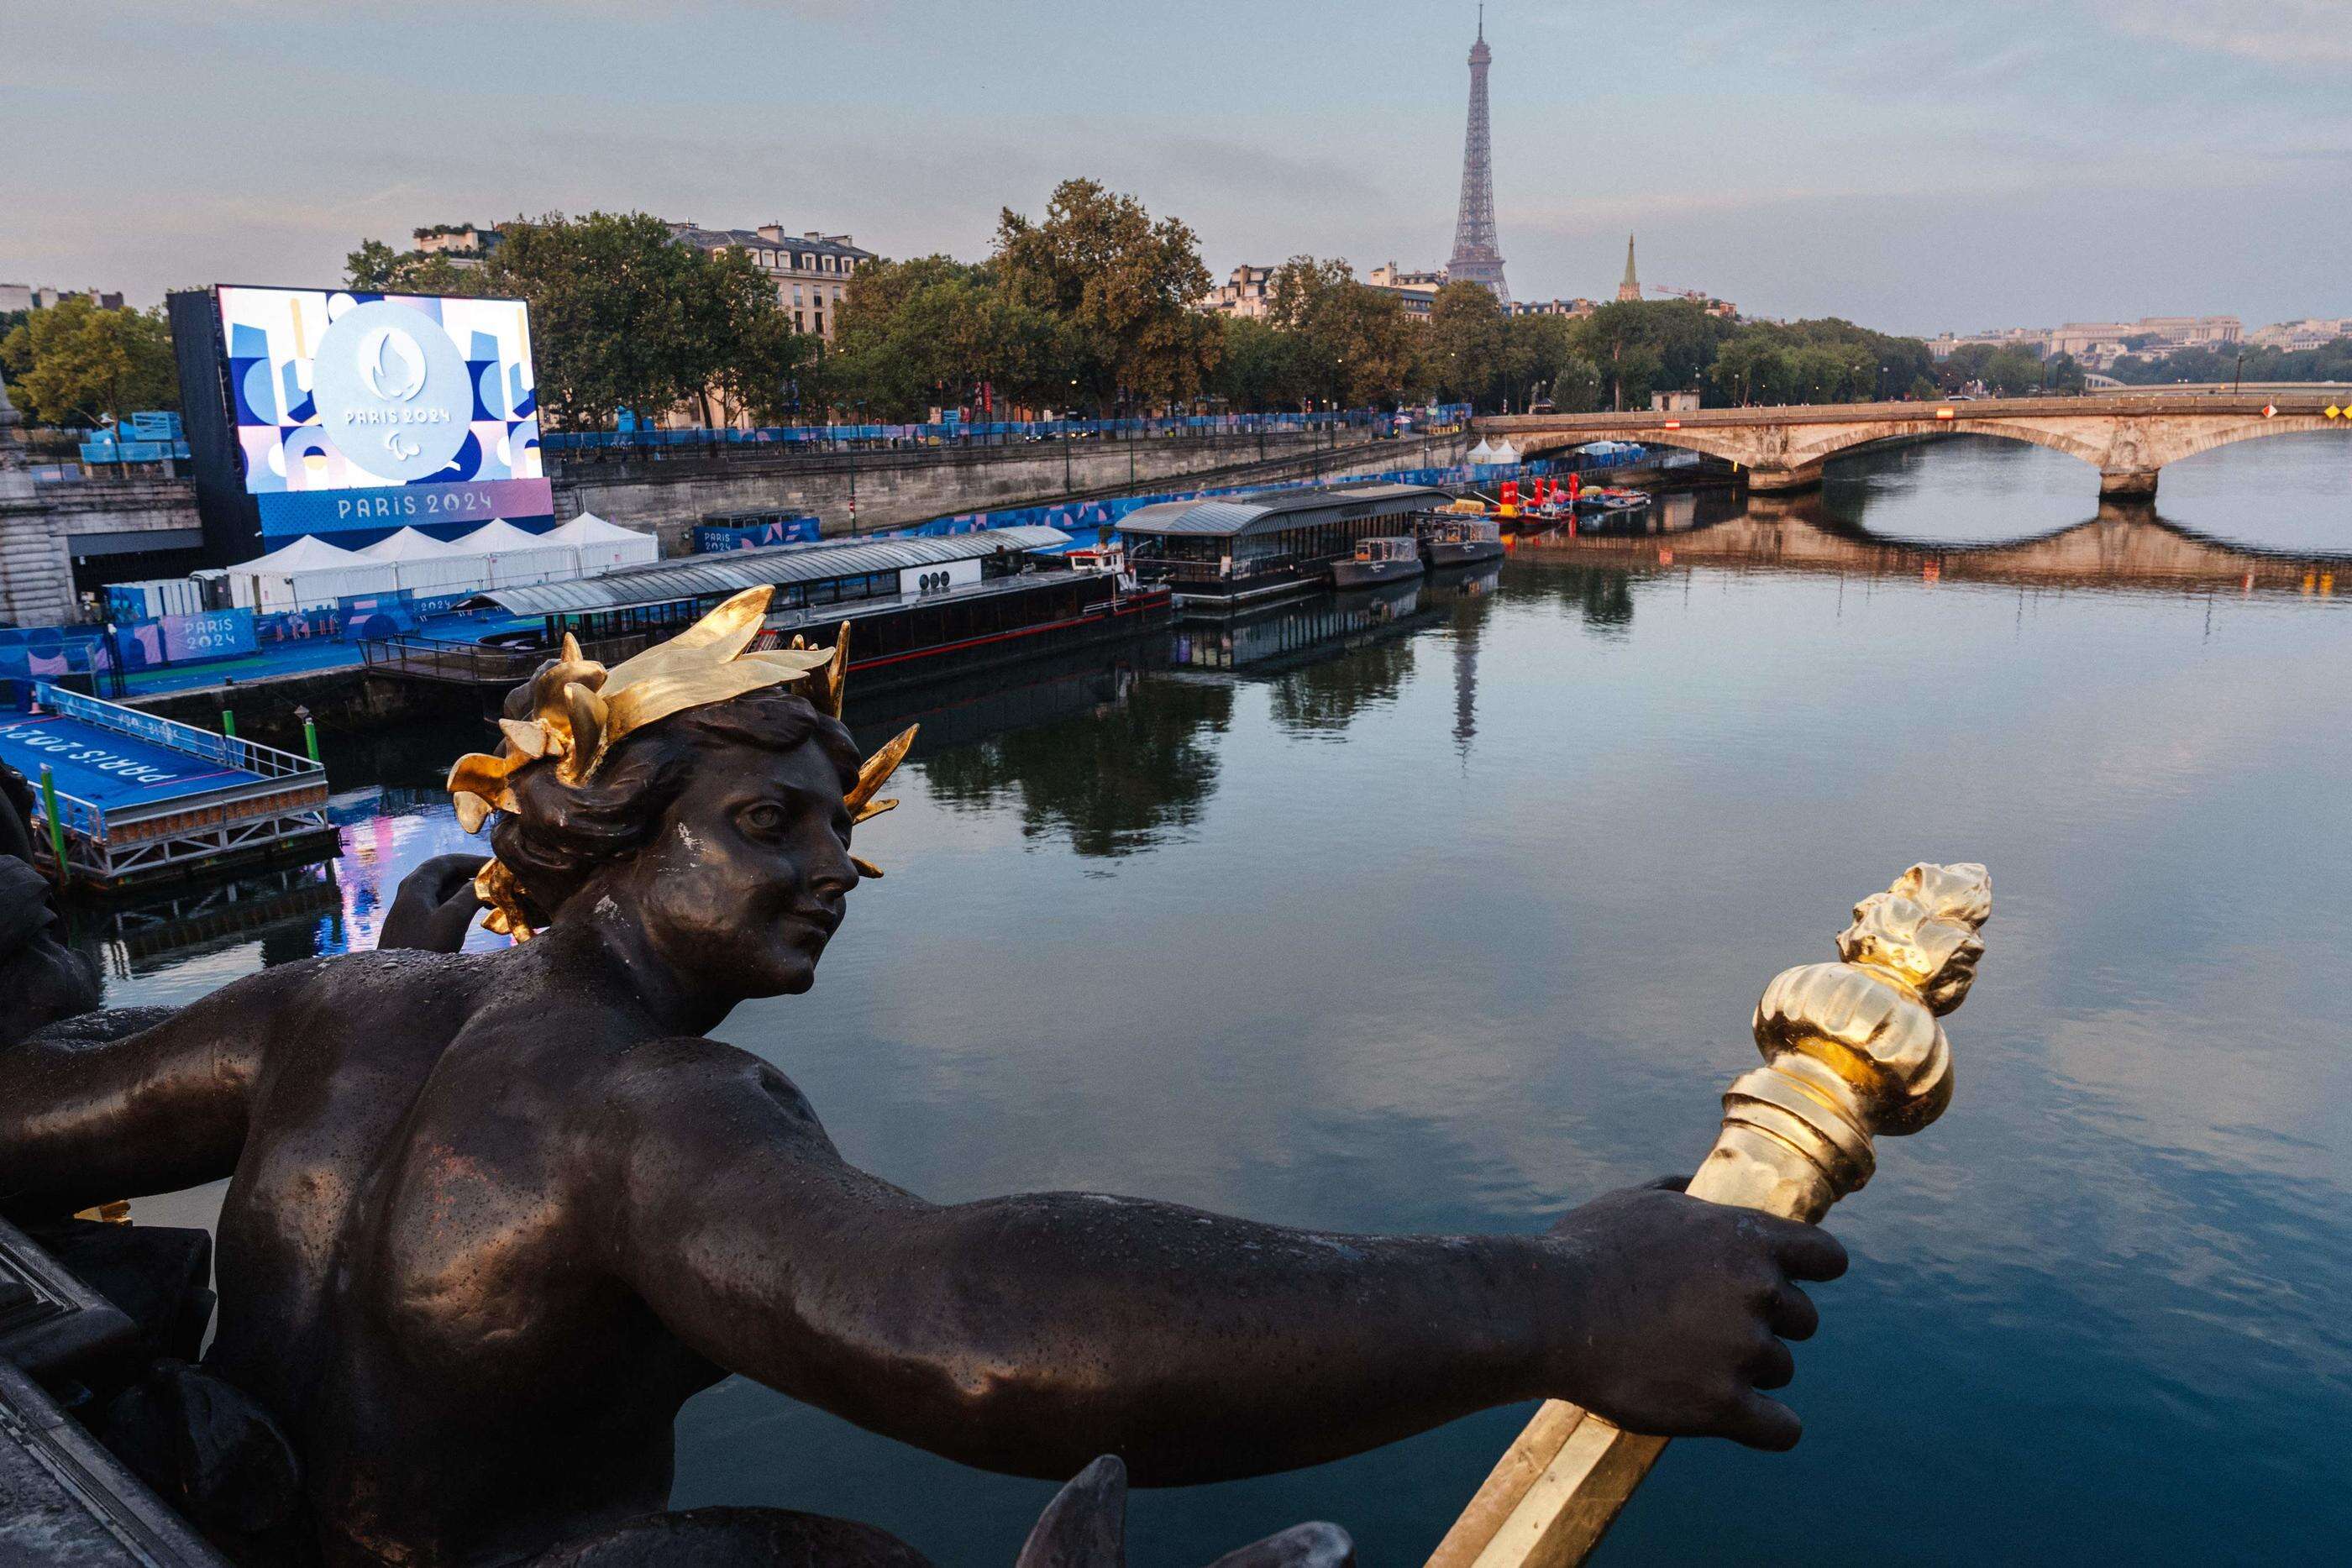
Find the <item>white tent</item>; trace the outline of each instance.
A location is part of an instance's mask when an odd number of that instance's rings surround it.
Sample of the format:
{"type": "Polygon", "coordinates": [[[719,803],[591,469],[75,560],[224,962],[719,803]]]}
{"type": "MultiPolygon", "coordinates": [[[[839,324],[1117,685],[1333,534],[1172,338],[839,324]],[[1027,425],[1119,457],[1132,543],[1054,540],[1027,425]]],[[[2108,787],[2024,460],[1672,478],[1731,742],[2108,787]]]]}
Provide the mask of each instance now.
{"type": "Polygon", "coordinates": [[[576,550],[581,577],[592,577],[621,567],[653,563],[660,558],[660,542],[656,536],[613,524],[588,511],[539,537],[547,543],[562,543],[576,550]]]}
{"type": "Polygon", "coordinates": [[[464,592],[488,586],[488,568],[481,559],[460,546],[435,538],[409,526],[358,552],[394,567],[399,587],[415,593],[431,596],[464,592]]]}
{"type": "Polygon", "coordinates": [[[307,534],[292,543],[266,555],[227,569],[234,605],[267,613],[324,606],[348,595],[394,591],[398,585],[394,566],[333,545],[307,534]]]}
{"type": "Polygon", "coordinates": [[[454,541],[456,549],[482,559],[478,586],[488,588],[509,588],[570,580],[580,575],[578,558],[569,546],[551,541],[544,536],[530,534],[499,517],[454,541]]]}
{"type": "Polygon", "coordinates": [[[1476,445],[1472,448],[1465,456],[1465,462],[1475,465],[1490,463],[1493,459],[1494,449],[1483,436],[1476,445]]]}
{"type": "Polygon", "coordinates": [[[1487,462],[1497,465],[1518,465],[1522,460],[1522,455],[1506,437],[1504,441],[1491,448],[1487,462]]]}

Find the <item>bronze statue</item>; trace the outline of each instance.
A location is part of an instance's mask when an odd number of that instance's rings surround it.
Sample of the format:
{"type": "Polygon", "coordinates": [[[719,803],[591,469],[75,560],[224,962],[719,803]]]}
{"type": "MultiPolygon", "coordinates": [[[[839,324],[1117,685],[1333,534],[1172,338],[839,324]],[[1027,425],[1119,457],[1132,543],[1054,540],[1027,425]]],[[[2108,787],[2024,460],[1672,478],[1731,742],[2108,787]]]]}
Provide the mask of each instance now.
{"type": "Polygon", "coordinates": [[[28,781],[13,768],[0,762],[0,1049],[44,1026],[97,1008],[103,990],[95,962],[57,939],[48,880],[37,870],[31,830],[34,793],[28,781]]]}
{"type": "MultiPolygon", "coordinates": [[[[1788,1448],[1800,1422],[1774,1399],[1817,1315],[1797,1281],[1837,1277],[1844,1253],[1814,1226],[1701,1202],[1663,1185],[1601,1197],[1537,1236],[1376,1237],[1318,1234],[1102,1194],[1032,1194],[942,1207],[848,1166],[784,1073],[706,1035],[743,998],[805,991],[860,880],[880,873],[851,854],[852,835],[908,737],[863,765],[840,722],[840,649],[746,653],[765,599],[755,590],[677,640],[606,672],[568,648],[509,702],[501,752],[462,759],[451,778],[462,818],[491,824],[495,856],[473,880],[493,924],[528,939],[492,954],[379,950],[296,963],[242,978],[139,1034],[99,1046],[34,1038],[0,1057],[0,1209],[33,1219],[232,1176],[218,1227],[219,1328],[201,1372],[253,1406],[227,1448],[265,1450],[277,1431],[299,1469],[299,1516],[253,1531],[242,1554],[352,1563],[917,1563],[907,1548],[864,1527],[751,1509],[668,1515],[673,1418],[686,1397],[735,1371],[879,1432],[979,1467],[1062,1479],[1113,1454],[1145,1485],[1210,1481],[1331,1460],[1492,1406],[1545,1396],[1574,1401],[1633,1430],[1788,1448]]],[[[1032,1542],[1035,1563],[1104,1562],[1108,1481],[1090,1469],[1032,1542]]],[[[1317,1526],[1234,1562],[1338,1563],[1345,1540],[1317,1526]]],[[[455,896],[447,877],[417,901],[426,923],[455,896]]]]}

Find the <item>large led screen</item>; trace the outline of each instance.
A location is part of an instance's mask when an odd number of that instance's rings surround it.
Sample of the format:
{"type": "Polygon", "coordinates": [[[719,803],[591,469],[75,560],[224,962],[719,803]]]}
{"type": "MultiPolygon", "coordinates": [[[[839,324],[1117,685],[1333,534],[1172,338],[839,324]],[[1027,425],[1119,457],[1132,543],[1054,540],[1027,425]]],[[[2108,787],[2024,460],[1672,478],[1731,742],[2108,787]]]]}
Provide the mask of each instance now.
{"type": "Polygon", "coordinates": [[[442,535],[499,517],[522,523],[552,518],[551,496],[541,465],[527,308],[521,301],[223,286],[217,290],[247,491],[255,497],[265,538],[391,531],[408,525],[442,535]]]}

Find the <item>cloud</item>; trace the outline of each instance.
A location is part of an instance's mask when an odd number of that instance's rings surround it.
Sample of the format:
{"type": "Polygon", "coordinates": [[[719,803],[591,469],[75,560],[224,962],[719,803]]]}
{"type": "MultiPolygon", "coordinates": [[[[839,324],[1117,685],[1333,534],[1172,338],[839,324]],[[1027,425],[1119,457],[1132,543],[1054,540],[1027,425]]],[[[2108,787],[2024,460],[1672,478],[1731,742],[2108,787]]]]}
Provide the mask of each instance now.
{"type": "Polygon", "coordinates": [[[2095,0],[2094,12],[2112,28],[2130,36],[2274,66],[2303,69],[2323,69],[2352,63],[2352,0],[2263,0],[2258,5],[2241,0],[2095,0]]]}

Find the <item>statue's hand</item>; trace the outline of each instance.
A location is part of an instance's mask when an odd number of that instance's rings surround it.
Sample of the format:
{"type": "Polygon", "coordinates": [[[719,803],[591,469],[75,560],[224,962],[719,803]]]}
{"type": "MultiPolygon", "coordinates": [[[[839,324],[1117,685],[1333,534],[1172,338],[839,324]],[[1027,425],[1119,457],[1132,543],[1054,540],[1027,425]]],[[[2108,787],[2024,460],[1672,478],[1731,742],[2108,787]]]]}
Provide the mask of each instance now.
{"type": "Polygon", "coordinates": [[[460,951],[474,918],[485,907],[474,889],[474,879],[488,857],[460,853],[433,857],[404,876],[380,931],[378,949],[409,949],[449,953],[460,951]]]}
{"type": "Polygon", "coordinates": [[[1555,1354],[1556,1392],[1633,1431],[1656,1436],[1722,1436],[1760,1448],[1785,1449],[1799,1440],[1802,1424],[1790,1408],[1757,1391],[1784,1387],[1793,1375],[1793,1359],[1784,1341],[1809,1338],[1818,1322],[1817,1310],[1792,1281],[1835,1279],[1847,1268],[1844,1249],[1829,1233],[1814,1226],[1687,1197],[1675,1182],[1609,1194],[1570,1213],[1552,1228],[1574,1294],[1555,1354]]]}

